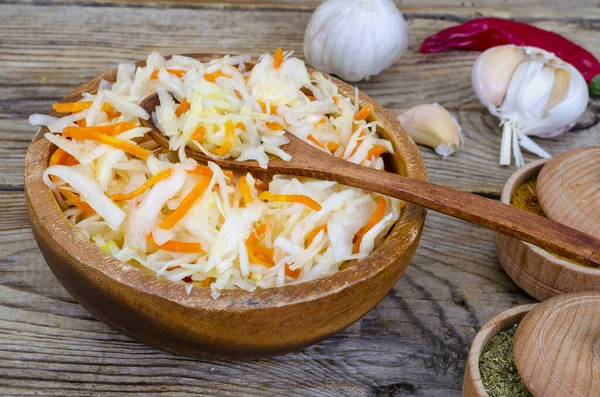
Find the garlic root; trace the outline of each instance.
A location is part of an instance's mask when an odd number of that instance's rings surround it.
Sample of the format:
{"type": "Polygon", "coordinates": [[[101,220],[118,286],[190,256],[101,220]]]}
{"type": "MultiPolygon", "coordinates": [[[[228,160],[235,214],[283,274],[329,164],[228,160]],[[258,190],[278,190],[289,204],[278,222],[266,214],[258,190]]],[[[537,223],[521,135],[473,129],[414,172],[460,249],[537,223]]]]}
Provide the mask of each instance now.
{"type": "Polygon", "coordinates": [[[398,117],[398,119],[403,126],[416,143],[433,148],[440,157],[445,158],[461,148],[464,141],[462,134],[461,127],[447,110],[438,104],[434,103],[415,106],[398,117]]]}

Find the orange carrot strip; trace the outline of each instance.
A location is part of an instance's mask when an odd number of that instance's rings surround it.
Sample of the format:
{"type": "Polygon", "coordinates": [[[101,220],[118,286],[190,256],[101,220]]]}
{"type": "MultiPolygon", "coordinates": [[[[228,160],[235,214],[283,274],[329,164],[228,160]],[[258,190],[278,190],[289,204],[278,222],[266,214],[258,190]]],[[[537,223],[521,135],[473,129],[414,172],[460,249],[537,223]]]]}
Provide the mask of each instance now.
{"type": "Polygon", "coordinates": [[[199,283],[201,287],[210,287],[210,286],[216,279],[212,277],[209,277],[203,280],[199,283]]]}
{"type": "Polygon", "coordinates": [[[373,108],[371,104],[367,104],[357,112],[354,116],[354,120],[356,121],[365,120],[371,113],[373,109],[373,108]]]}
{"type": "Polygon", "coordinates": [[[269,129],[277,131],[285,129],[283,128],[285,127],[276,122],[266,122],[265,124],[269,129]]]}
{"type": "Polygon", "coordinates": [[[379,145],[376,145],[368,151],[367,155],[367,159],[369,159],[373,157],[377,157],[381,156],[381,154],[385,153],[387,149],[383,146],[379,145]]]}
{"type": "Polygon", "coordinates": [[[57,148],[57,149],[52,155],[49,161],[49,166],[66,164],[65,163],[66,161],[69,156],[69,154],[62,149],[61,148],[57,148]]]}
{"type": "Polygon", "coordinates": [[[365,133],[365,129],[363,127],[360,132],[356,141],[356,145],[352,151],[345,159],[347,159],[353,156],[356,152],[360,144],[360,138],[364,137],[365,133]]]}
{"type": "Polygon", "coordinates": [[[97,133],[107,135],[109,136],[116,135],[134,128],[138,125],[134,122],[120,122],[118,123],[99,126],[85,127],[80,127],[68,126],[63,130],[63,134],[67,133],[68,134],[75,131],[97,133]]]}
{"type": "Polygon", "coordinates": [[[240,129],[245,132],[246,130],[246,125],[244,123],[240,122],[239,122],[236,124],[236,128],[240,129]]]}
{"type": "MultiPolygon", "coordinates": [[[[266,103],[261,101],[258,101],[258,102],[261,107],[263,111],[263,113],[267,113],[267,110],[266,103]]],[[[277,107],[272,105],[271,105],[269,110],[270,110],[269,114],[276,114],[277,112],[277,107]]]]}
{"type": "Polygon", "coordinates": [[[67,160],[66,159],[65,165],[70,166],[76,165],[80,163],[79,162],[77,159],[70,155],[67,160]]]}
{"type": "Polygon", "coordinates": [[[110,105],[105,103],[102,107],[102,111],[104,111],[109,119],[112,119],[120,116],[122,114],[121,113],[112,108],[110,105]]]}
{"type": "MultiPolygon", "coordinates": [[[[58,189],[61,194],[75,206],[79,208],[86,213],[95,213],[95,210],[85,202],[81,200],[77,194],[63,187],[59,187],[58,189]]],[[[49,166],[58,165],[68,165],[69,158],[73,158],[69,154],[60,148],[58,148],[51,157],[49,162],[49,166]]],[[[60,179],[56,177],[51,175],[51,179],[56,182],[60,179]]]]}
{"type": "Polygon", "coordinates": [[[340,145],[333,142],[328,142],[326,146],[328,150],[332,151],[330,152],[335,152],[339,147],[340,145]]]}
{"type": "Polygon", "coordinates": [[[339,102],[340,98],[337,96],[333,96],[332,99],[335,104],[339,104],[339,102]]]}
{"type": "Polygon", "coordinates": [[[307,140],[311,141],[311,142],[320,147],[325,147],[311,134],[310,133],[307,137],[307,140]]]}
{"type": "Polygon", "coordinates": [[[185,242],[173,240],[169,240],[163,244],[159,245],[154,241],[152,234],[147,236],[147,241],[151,244],[157,247],[166,251],[174,252],[187,253],[197,253],[204,252],[202,248],[200,243],[194,242],[185,242]]]}
{"type": "Polygon", "coordinates": [[[323,124],[327,122],[329,120],[325,117],[323,118],[322,118],[317,122],[314,124],[315,127],[321,124],[323,124]]]}
{"type": "Polygon", "coordinates": [[[318,226],[312,229],[307,235],[307,239],[305,247],[309,247],[312,243],[317,234],[322,230],[328,231],[327,230],[327,224],[323,224],[325,225],[318,226]]]}
{"type": "Polygon", "coordinates": [[[172,173],[172,169],[171,168],[164,170],[157,173],[153,176],[145,181],[144,183],[134,190],[128,193],[111,195],[111,199],[117,201],[129,200],[133,198],[141,195],[156,184],[161,181],[166,179],[170,177],[172,173]]]}
{"type": "Polygon", "coordinates": [[[176,109],[175,113],[178,118],[190,109],[190,104],[187,99],[188,98],[184,98],[180,103],[176,109]]]}
{"type": "Polygon", "coordinates": [[[218,71],[213,73],[207,74],[204,75],[205,80],[206,80],[212,83],[215,83],[217,78],[220,77],[228,77],[220,71],[218,71]]]}
{"type": "Polygon", "coordinates": [[[307,97],[308,97],[310,101],[316,101],[316,97],[312,95],[308,95],[307,97]]]}
{"type": "MultiPolygon", "coordinates": [[[[59,113],[77,113],[90,108],[94,102],[90,101],[84,101],[82,102],[57,103],[52,106],[55,111],[59,113]]],[[[114,110],[111,105],[107,103],[103,103],[102,107],[102,111],[106,112],[110,119],[116,114],[120,115],[121,114],[114,110]]]]}
{"type": "Polygon", "coordinates": [[[210,177],[212,177],[213,173],[211,169],[207,166],[202,165],[198,165],[192,170],[187,171],[188,174],[193,174],[205,176],[210,177]]]}
{"type": "Polygon", "coordinates": [[[219,148],[213,149],[213,153],[220,156],[223,156],[230,152],[233,146],[233,142],[235,135],[235,127],[234,123],[229,119],[225,124],[225,139],[224,143],[219,148]]]}
{"type": "Polygon", "coordinates": [[[360,245],[365,234],[380,221],[383,217],[385,213],[386,207],[386,200],[382,196],[378,196],[377,201],[377,205],[376,209],[366,224],[354,235],[353,240],[353,253],[355,254],[360,251],[360,245]]]}
{"type": "Polygon", "coordinates": [[[259,244],[255,244],[257,245],[253,245],[253,251],[254,255],[260,259],[264,260],[264,261],[272,263],[273,261],[273,249],[270,249],[263,246],[259,244]]]}
{"type": "Polygon", "coordinates": [[[284,54],[282,48],[279,48],[275,51],[274,56],[273,67],[277,69],[281,67],[284,61],[284,54]]]}
{"type": "Polygon", "coordinates": [[[86,101],[82,102],[58,103],[52,105],[53,110],[59,113],[77,113],[82,111],[91,107],[93,102],[91,101],[86,101]]]}
{"type": "Polygon", "coordinates": [[[199,141],[203,140],[206,133],[207,132],[205,127],[201,125],[199,126],[198,126],[190,136],[190,139],[197,140],[195,141],[199,141]]]}
{"type": "Polygon", "coordinates": [[[265,233],[268,226],[267,224],[263,224],[256,229],[252,232],[250,234],[245,243],[249,259],[250,262],[262,265],[268,268],[274,266],[274,262],[272,260],[272,253],[270,258],[261,258],[263,259],[257,257],[254,252],[255,244],[256,240],[263,234],[265,233]]]}
{"type": "Polygon", "coordinates": [[[307,196],[294,194],[290,195],[276,194],[266,191],[259,194],[259,199],[268,201],[281,202],[292,202],[299,203],[303,204],[316,211],[320,211],[322,207],[318,202],[307,196]]]}
{"type": "Polygon", "coordinates": [[[325,146],[320,142],[311,134],[307,135],[307,139],[316,145],[320,147],[325,148],[332,152],[334,152],[339,146],[340,145],[332,142],[328,142],[325,146]]]}
{"type": "Polygon", "coordinates": [[[244,202],[247,204],[253,201],[253,199],[250,187],[247,181],[247,176],[243,176],[238,179],[238,188],[239,188],[243,198],[244,202]]]}
{"type": "Polygon", "coordinates": [[[81,120],[76,121],[76,124],[80,127],[86,127],[87,125],[86,121],[85,119],[81,119],[81,120]]]}
{"type": "Polygon", "coordinates": [[[133,143],[119,139],[100,133],[88,131],[81,131],[81,128],[77,128],[69,131],[63,131],[63,137],[70,137],[76,139],[93,141],[115,147],[128,153],[145,160],[149,157],[150,152],[133,143]]]}
{"type": "Polygon", "coordinates": [[[200,179],[188,194],[183,199],[177,208],[166,218],[159,224],[159,227],[166,230],[172,229],[187,213],[193,206],[196,202],[205,192],[210,182],[210,177],[201,177],[200,179]]]}
{"type": "Polygon", "coordinates": [[[266,231],[269,226],[269,224],[262,224],[262,225],[255,229],[254,234],[258,237],[262,236],[266,231]]]}
{"type": "MultiPolygon", "coordinates": [[[[194,174],[212,177],[213,173],[211,169],[207,166],[201,165],[197,165],[195,169],[187,171],[188,174],[194,174]]],[[[228,170],[223,170],[224,175],[229,179],[233,179],[234,178],[234,174],[232,171],[228,170]]]]}
{"type": "MultiPolygon", "coordinates": [[[[180,78],[184,76],[187,72],[186,70],[174,69],[166,69],[166,71],[170,74],[172,74],[180,78]]],[[[152,72],[151,76],[151,80],[159,79],[158,78],[158,74],[159,76],[160,69],[157,69],[152,72]]]]}
{"type": "Polygon", "coordinates": [[[64,188],[58,187],[61,194],[75,206],[79,208],[86,213],[90,214],[94,214],[95,210],[88,204],[80,199],[80,197],[75,193],[71,191],[64,188]]]}
{"type": "Polygon", "coordinates": [[[297,269],[294,270],[290,269],[289,264],[286,264],[285,270],[285,274],[295,279],[297,279],[301,272],[301,268],[297,269]]]}

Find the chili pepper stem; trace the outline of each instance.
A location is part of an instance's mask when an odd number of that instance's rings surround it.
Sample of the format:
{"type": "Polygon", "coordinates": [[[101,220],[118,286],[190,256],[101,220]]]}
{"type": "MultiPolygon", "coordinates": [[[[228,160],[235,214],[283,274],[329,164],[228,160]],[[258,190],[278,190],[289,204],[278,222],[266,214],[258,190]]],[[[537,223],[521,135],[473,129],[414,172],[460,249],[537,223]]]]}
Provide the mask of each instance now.
{"type": "Polygon", "coordinates": [[[594,77],[588,86],[590,96],[595,97],[600,97],[600,74],[599,74],[595,76],[594,77]]]}

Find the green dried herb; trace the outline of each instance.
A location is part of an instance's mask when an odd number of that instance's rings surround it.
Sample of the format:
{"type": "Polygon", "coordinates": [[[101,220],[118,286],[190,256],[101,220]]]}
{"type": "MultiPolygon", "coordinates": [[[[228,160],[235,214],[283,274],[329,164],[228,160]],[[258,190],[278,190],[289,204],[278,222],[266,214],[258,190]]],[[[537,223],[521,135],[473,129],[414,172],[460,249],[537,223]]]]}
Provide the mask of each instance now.
{"type": "Polygon", "coordinates": [[[490,397],[533,397],[529,390],[525,386],[517,370],[514,358],[514,337],[518,326],[516,325],[508,329],[500,332],[487,343],[480,358],[480,362],[479,367],[483,384],[490,397]]]}

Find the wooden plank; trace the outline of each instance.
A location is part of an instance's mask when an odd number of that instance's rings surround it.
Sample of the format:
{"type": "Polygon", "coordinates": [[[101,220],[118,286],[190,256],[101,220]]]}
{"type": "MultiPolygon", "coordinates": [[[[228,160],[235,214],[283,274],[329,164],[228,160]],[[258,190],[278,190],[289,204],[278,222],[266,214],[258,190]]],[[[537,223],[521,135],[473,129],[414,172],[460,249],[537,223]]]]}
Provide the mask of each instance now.
{"type": "MultiPolygon", "coordinates": [[[[557,0],[548,1],[540,0],[535,0],[524,2],[517,0],[507,0],[500,3],[495,0],[475,0],[471,1],[453,0],[436,0],[424,2],[417,0],[393,0],[402,12],[409,15],[413,14],[462,18],[470,18],[484,15],[508,18],[541,19],[552,18],[586,20],[600,18],[600,10],[596,1],[592,0],[578,0],[576,8],[568,3],[557,0]]],[[[172,7],[193,9],[212,8],[220,9],[231,8],[262,9],[295,10],[313,11],[323,0],[288,0],[284,2],[275,0],[230,0],[222,2],[211,0],[96,0],[83,2],[79,0],[51,0],[51,4],[79,4],[83,6],[92,6],[96,5],[122,7],[130,6],[160,8],[172,7]]],[[[39,0],[12,0],[18,3],[39,3],[39,0]]]]}
{"type": "Polygon", "coordinates": [[[71,299],[51,273],[37,249],[27,224],[22,192],[0,192],[0,206],[7,209],[7,218],[0,231],[0,395],[55,394],[65,396],[92,393],[96,395],[121,395],[126,393],[178,395],[189,393],[276,396],[284,392],[299,395],[369,395],[460,396],[463,370],[470,343],[477,329],[497,312],[531,301],[505,275],[495,257],[491,232],[430,212],[420,247],[405,275],[388,296],[364,318],[341,333],[301,352],[272,359],[250,362],[193,360],[167,354],[139,344],[99,323],[71,299]]]}
{"type": "MultiPolygon", "coordinates": [[[[0,127],[0,189],[22,189],[23,158],[28,142],[36,128],[27,125],[26,119],[30,113],[49,111],[51,103],[57,101],[72,88],[92,77],[114,67],[121,61],[142,59],[153,49],[166,54],[192,52],[220,52],[260,54],[280,46],[294,50],[301,57],[303,30],[310,15],[306,12],[265,9],[251,12],[237,9],[226,12],[212,9],[195,10],[167,9],[157,12],[152,8],[7,5],[0,5],[0,33],[4,39],[0,43],[0,127]],[[223,38],[223,27],[227,27],[227,35],[223,38]]],[[[500,141],[498,123],[477,100],[471,87],[470,70],[477,55],[473,53],[455,52],[427,56],[417,53],[419,44],[426,36],[455,23],[445,20],[416,17],[409,20],[411,35],[410,49],[398,63],[381,75],[357,85],[396,115],[416,104],[438,102],[456,114],[468,136],[464,150],[441,162],[431,150],[424,147],[422,151],[432,181],[470,191],[497,196],[506,180],[515,169],[497,166],[500,141]]],[[[565,35],[590,49],[600,56],[600,22],[570,22],[544,21],[536,24],[565,35]]],[[[544,148],[555,154],[569,149],[597,143],[600,132],[597,118],[590,113],[592,128],[569,134],[564,138],[541,141],[544,148]]]]}

